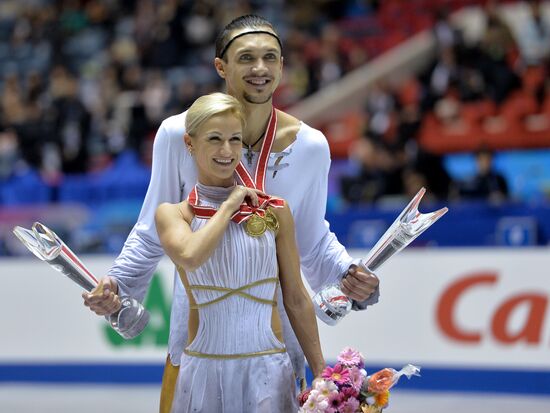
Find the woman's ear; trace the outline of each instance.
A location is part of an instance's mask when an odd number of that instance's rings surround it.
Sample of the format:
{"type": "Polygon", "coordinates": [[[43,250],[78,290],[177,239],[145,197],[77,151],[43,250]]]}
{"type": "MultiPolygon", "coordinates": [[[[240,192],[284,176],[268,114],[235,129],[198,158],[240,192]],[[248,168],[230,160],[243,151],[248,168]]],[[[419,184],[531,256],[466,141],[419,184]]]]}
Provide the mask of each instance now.
{"type": "Polygon", "coordinates": [[[190,154],[193,155],[193,145],[191,137],[188,133],[185,133],[184,136],[184,142],[190,154]]]}

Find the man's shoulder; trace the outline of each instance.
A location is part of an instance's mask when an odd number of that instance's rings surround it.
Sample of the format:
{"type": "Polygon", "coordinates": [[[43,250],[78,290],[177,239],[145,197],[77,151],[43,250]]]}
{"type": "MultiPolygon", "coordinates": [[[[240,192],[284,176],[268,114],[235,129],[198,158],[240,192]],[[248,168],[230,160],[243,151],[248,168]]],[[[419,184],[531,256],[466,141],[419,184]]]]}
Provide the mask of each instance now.
{"type": "Polygon", "coordinates": [[[159,129],[159,135],[163,135],[163,134],[169,138],[176,138],[181,139],[185,131],[185,120],[187,111],[171,116],[163,120],[159,129]]]}
{"type": "Polygon", "coordinates": [[[312,127],[304,122],[301,122],[297,137],[297,143],[302,146],[308,150],[313,150],[317,151],[321,153],[329,153],[329,147],[327,139],[323,133],[319,130],[312,127]]]}
{"type": "Polygon", "coordinates": [[[302,121],[301,120],[300,125],[299,134],[303,135],[305,140],[306,139],[310,140],[313,142],[327,142],[327,140],[323,132],[313,127],[302,121]]]}

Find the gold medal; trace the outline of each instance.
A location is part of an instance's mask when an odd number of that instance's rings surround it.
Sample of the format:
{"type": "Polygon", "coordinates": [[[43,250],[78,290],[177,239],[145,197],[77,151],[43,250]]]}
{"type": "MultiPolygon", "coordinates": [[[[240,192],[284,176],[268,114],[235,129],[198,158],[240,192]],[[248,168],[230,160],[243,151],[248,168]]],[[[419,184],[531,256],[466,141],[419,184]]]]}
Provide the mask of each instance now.
{"type": "Polygon", "coordinates": [[[266,213],[264,218],[266,222],[267,228],[276,233],[278,232],[279,228],[279,224],[278,220],[276,216],[271,210],[272,209],[267,209],[266,213]]]}
{"type": "Polygon", "coordinates": [[[245,230],[247,234],[253,237],[258,237],[265,233],[267,226],[265,219],[255,214],[254,214],[245,222],[245,230]]]}

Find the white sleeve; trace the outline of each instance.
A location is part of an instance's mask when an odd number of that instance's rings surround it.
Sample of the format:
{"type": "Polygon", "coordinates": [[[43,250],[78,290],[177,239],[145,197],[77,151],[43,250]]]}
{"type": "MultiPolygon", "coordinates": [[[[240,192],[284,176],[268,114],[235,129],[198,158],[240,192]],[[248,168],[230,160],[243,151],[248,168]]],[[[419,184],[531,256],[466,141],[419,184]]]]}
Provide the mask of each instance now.
{"type": "Polygon", "coordinates": [[[177,203],[181,201],[181,194],[182,183],[178,172],[182,159],[186,154],[183,142],[183,137],[176,139],[170,135],[171,132],[163,121],[156,135],[153,147],[152,170],[151,179],[138,220],[127,239],[120,254],[107,274],[117,279],[119,287],[119,295],[128,295],[141,301],[143,300],[149,285],[153,273],[158,263],[164,254],[156,230],[154,219],[157,206],[163,202],[177,203]]]}
{"type": "Polygon", "coordinates": [[[310,144],[307,152],[311,158],[304,167],[309,169],[303,171],[302,178],[308,178],[300,183],[304,189],[301,205],[294,209],[294,218],[296,227],[297,241],[301,259],[302,270],[311,288],[316,292],[327,284],[339,280],[352,263],[352,259],[337,239],[334,233],[330,232],[328,223],[325,219],[328,183],[328,174],[330,166],[330,154],[328,144],[321,134],[322,139],[316,140],[310,144]]]}
{"type": "MultiPolygon", "coordinates": [[[[316,292],[328,284],[339,282],[352,264],[357,264],[359,260],[354,260],[347,252],[345,248],[338,240],[334,233],[330,231],[329,223],[325,219],[328,185],[328,175],[330,167],[330,151],[325,137],[322,135],[321,144],[315,143],[313,147],[309,149],[308,154],[313,155],[305,165],[309,173],[303,172],[302,177],[309,176],[304,185],[304,194],[301,205],[295,209],[295,220],[297,241],[300,254],[302,271],[311,288],[316,292]]],[[[362,302],[353,302],[353,310],[364,310],[368,306],[378,302],[379,292],[378,287],[371,297],[362,302]]]]}

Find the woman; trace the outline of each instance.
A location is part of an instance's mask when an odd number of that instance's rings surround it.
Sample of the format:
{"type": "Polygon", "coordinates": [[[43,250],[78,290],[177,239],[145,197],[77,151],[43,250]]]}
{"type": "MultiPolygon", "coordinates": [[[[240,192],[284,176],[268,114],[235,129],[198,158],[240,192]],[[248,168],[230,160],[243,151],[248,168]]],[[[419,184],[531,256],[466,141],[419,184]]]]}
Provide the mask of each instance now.
{"type": "Polygon", "coordinates": [[[182,356],[172,407],[172,412],[290,412],[298,410],[295,395],[295,382],[291,363],[281,339],[279,318],[276,309],[277,283],[281,285],[284,306],[314,376],[320,376],[324,365],[312,303],[301,280],[298,254],[296,246],[293,219],[288,206],[283,200],[269,197],[259,190],[236,185],[234,173],[241,159],[244,116],[240,103],[229,95],[215,93],[197,99],[187,112],[185,142],[196,163],[199,182],[188,199],[178,204],[161,204],[157,210],[155,220],[161,244],[178,269],[190,301],[189,333],[188,344],[182,356]]]}

